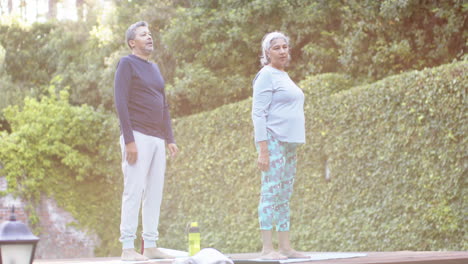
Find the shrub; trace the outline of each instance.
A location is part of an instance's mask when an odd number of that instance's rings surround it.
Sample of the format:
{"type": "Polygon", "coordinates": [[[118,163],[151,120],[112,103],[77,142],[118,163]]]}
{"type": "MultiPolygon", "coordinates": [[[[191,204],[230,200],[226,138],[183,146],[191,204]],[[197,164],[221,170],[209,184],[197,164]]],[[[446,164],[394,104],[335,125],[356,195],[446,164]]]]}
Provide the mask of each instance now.
{"type": "Polygon", "coordinates": [[[180,70],[172,85],[168,85],[167,90],[168,101],[171,103],[171,116],[184,116],[204,111],[208,111],[233,101],[233,99],[239,100],[245,92],[245,87],[248,87],[247,80],[236,74],[228,75],[224,78],[220,78],[216,76],[208,69],[196,64],[187,64],[180,70]]]}
{"type": "MultiPolygon", "coordinates": [[[[80,227],[87,231],[95,232],[101,239],[101,254],[116,246],[118,234],[118,228],[121,188],[121,184],[115,184],[120,178],[120,172],[118,168],[120,152],[116,143],[118,138],[117,122],[102,111],[85,105],[81,106],[73,106],[68,103],[69,96],[67,91],[60,91],[57,95],[52,85],[49,89],[49,96],[45,96],[40,100],[29,98],[24,99],[24,107],[10,106],[4,110],[5,117],[11,126],[11,133],[4,131],[0,133],[0,160],[3,166],[1,174],[6,176],[8,183],[8,192],[21,197],[28,201],[31,206],[30,216],[34,227],[36,219],[33,205],[44,195],[53,197],[61,207],[70,212],[76,219],[80,227]]],[[[36,229],[36,233],[42,232],[36,229]]]]}

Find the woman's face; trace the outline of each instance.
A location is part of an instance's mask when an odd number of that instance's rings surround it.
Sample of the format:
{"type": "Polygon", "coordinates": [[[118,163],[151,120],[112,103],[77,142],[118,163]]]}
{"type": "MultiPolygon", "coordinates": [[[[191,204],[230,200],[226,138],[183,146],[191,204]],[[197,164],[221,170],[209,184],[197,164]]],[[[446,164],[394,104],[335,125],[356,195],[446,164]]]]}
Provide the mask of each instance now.
{"type": "Polygon", "coordinates": [[[270,60],[270,65],[280,70],[284,70],[289,61],[289,47],[286,41],[282,38],[277,38],[279,39],[275,39],[271,42],[271,46],[268,51],[268,55],[270,60]]]}

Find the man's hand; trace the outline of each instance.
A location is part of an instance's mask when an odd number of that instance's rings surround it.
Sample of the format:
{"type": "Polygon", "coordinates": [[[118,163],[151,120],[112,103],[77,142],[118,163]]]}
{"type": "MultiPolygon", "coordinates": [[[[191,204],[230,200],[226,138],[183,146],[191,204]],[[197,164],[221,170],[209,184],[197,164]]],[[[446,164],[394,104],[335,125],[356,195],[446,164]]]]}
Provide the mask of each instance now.
{"type": "Polygon", "coordinates": [[[167,145],[169,146],[168,147],[170,154],[171,158],[177,157],[175,156],[177,155],[179,151],[178,148],[175,143],[171,143],[167,145]]]}
{"type": "Polygon", "coordinates": [[[131,165],[135,163],[137,161],[138,155],[138,151],[135,142],[131,142],[127,144],[126,143],[125,150],[126,154],[126,158],[127,162],[131,165]]]}

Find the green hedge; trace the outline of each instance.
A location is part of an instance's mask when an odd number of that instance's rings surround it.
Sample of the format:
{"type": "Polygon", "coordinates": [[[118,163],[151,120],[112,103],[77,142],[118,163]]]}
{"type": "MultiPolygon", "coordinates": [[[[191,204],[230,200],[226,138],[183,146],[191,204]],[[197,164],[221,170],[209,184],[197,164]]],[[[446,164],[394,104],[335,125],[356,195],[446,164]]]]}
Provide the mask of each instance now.
{"type": "Polygon", "coordinates": [[[466,195],[463,174],[466,163],[466,140],[464,134],[468,127],[466,98],[468,65],[465,61],[417,72],[411,72],[387,78],[374,84],[361,86],[333,95],[319,102],[317,110],[308,106],[307,121],[323,123],[308,134],[312,144],[305,145],[301,156],[304,160],[299,170],[312,179],[324,173],[311,168],[319,165],[308,161],[315,149],[321,148],[320,154],[328,163],[331,174],[331,183],[325,185],[316,181],[298,185],[296,189],[296,198],[313,194],[313,200],[295,200],[301,204],[311,204],[307,209],[302,209],[297,225],[306,227],[307,233],[300,235],[299,245],[306,247],[311,244],[315,250],[441,250],[445,249],[462,250],[467,248],[464,226],[465,204],[466,195]]]}
{"type": "MultiPolygon", "coordinates": [[[[466,200],[466,184],[463,177],[467,157],[465,133],[468,129],[466,99],[468,62],[459,62],[438,67],[393,76],[372,84],[352,87],[353,81],[343,75],[327,74],[308,78],[300,83],[306,94],[307,142],[299,151],[298,175],[292,200],[292,238],[299,250],[330,251],[437,250],[468,250],[465,232],[466,200]],[[330,181],[325,180],[325,161],[330,173],[330,181]]],[[[182,249],[186,249],[185,226],[189,221],[198,221],[201,227],[203,247],[214,247],[224,252],[238,252],[259,251],[261,246],[256,211],[260,186],[259,172],[256,168],[256,157],[250,116],[251,99],[239,103],[227,105],[212,111],[177,120],[174,125],[181,154],[176,160],[170,161],[167,174],[160,229],[161,233],[160,246],[182,249]]]]}

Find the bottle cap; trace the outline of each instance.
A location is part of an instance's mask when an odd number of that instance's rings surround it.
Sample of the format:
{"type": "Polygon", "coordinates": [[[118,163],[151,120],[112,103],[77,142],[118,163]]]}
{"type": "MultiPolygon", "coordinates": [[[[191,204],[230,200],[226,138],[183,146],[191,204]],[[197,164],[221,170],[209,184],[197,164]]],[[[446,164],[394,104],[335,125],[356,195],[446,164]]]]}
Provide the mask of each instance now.
{"type": "Polygon", "coordinates": [[[198,227],[198,222],[191,222],[191,227],[198,227]]]}

